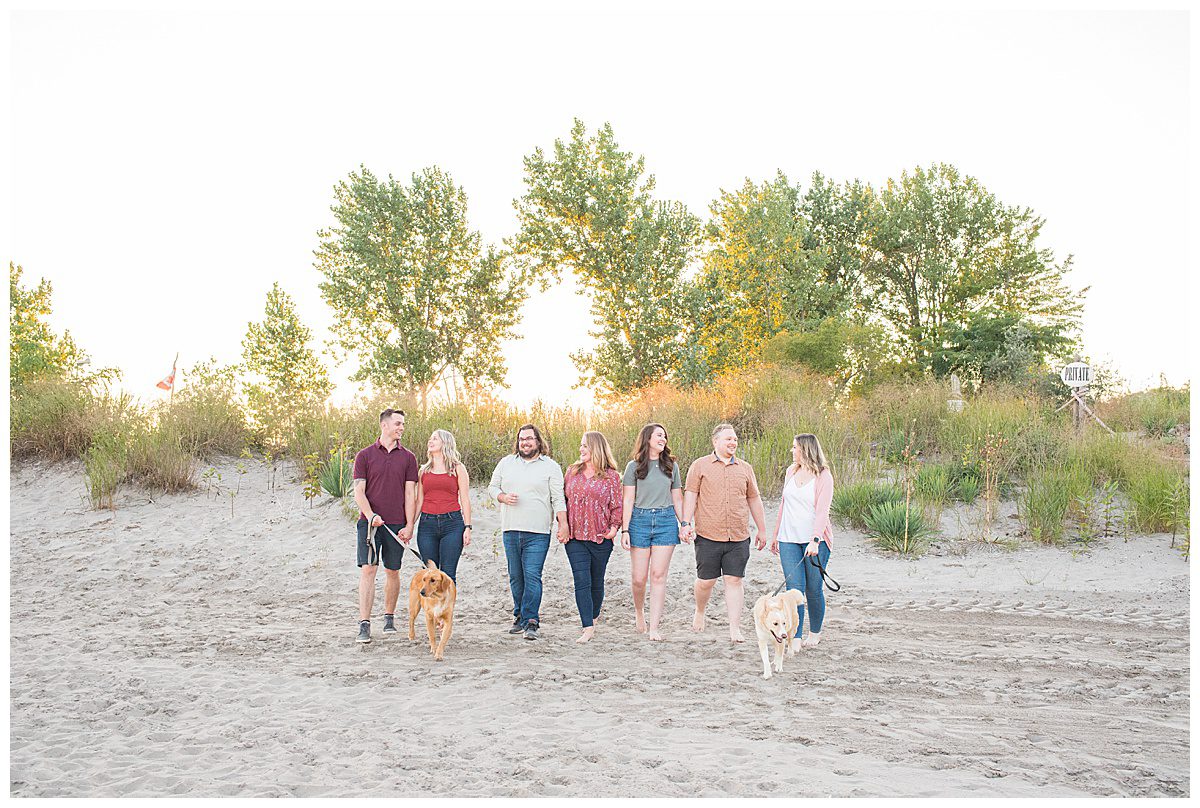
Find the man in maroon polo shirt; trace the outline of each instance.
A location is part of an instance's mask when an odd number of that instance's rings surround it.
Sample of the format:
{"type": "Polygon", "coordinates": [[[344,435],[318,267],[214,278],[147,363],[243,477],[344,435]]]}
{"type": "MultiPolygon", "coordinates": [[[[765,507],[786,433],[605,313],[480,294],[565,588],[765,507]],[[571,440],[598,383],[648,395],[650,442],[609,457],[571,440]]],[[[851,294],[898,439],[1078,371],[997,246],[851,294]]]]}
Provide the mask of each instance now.
{"type": "Polygon", "coordinates": [[[406,545],[411,540],[415,509],[418,465],[414,454],[400,444],[405,418],[403,410],[385,409],[380,416],[380,439],[358,452],[353,467],[354,498],[359,507],[357,561],[361,571],[359,589],[360,620],[357,641],[364,644],[371,641],[370,620],[375,594],[375,582],[378,565],[382,559],[386,575],[384,587],[385,633],[395,633],[394,612],[400,590],[399,571],[404,551],[400,543],[387,532],[389,528],[406,545]],[[377,528],[374,539],[378,558],[368,541],[369,525],[377,528]]]}

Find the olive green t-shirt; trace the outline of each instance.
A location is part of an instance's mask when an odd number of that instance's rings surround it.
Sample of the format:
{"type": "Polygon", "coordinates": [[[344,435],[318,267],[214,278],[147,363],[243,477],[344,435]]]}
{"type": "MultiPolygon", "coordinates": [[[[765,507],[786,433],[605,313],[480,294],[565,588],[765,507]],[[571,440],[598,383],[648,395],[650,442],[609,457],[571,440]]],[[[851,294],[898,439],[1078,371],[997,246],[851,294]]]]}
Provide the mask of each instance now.
{"type": "Polygon", "coordinates": [[[668,508],[673,506],[671,490],[682,488],[678,462],[675,463],[670,478],[665,474],[657,461],[651,462],[648,467],[647,476],[643,481],[636,478],[637,462],[631,460],[627,465],[623,477],[623,486],[636,486],[634,507],[646,509],[668,508]]]}

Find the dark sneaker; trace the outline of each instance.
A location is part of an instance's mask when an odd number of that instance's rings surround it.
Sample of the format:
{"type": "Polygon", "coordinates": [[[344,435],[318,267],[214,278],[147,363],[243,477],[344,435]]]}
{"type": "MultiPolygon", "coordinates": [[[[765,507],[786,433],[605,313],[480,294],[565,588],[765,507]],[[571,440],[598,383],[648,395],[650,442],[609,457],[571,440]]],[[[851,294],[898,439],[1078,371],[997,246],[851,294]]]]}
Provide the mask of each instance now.
{"type": "Polygon", "coordinates": [[[508,631],[509,634],[521,634],[525,629],[525,623],[519,617],[514,619],[512,626],[508,631]]]}
{"type": "Polygon", "coordinates": [[[369,643],[371,640],[370,621],[366,620],[364,621],[360,621],[357,642],[362,643],[369,643]]]}
{"type": "Polygon", "coordinates": [[[394,615],[390,614],[385,614],[385,624],[383,628],[383,633],[396,633],[396,629],[394,623],[394,615]]]}
{"type": "Polygon", "coordinates": [[[526,625],[524,632],[524,638],[527,640],[535,640],[539,637],[537,633],[539,625],[537,620],[530,620],[526,625]]]}

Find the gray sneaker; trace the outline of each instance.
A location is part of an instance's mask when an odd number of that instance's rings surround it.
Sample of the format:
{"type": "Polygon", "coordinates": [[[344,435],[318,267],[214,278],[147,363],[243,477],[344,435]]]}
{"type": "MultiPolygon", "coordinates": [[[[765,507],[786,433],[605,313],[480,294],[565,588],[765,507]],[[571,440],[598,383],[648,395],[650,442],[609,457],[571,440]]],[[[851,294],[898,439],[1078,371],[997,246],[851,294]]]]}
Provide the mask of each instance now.
{"type": "Polygon", "coordinates": [[[370,620],[365,620],[359,622],[359,632],[357,638],[357,642],[362,643],[368,643],[371,641],[370,620]]]}
{"type": "Polygon", "coordinates": [[[383,628],[383,633],[396,633],[397,630],[394,624],[394,614],[384,614],[385,624],[383,628]]]}
{"type": "Polygon", "coordinates": [[[524,638],[527,640],[536,640],[538,637],[538,631],[539,625],[537,620],[530,620],[526,625],[524,632],[524,638]]]}
{"type": "Polygon", "coordinates": [[[512,625],[508,631],[509,634],[521,634],[525,629],[525,623],[518,617],[514,619],[514,620],[512,625]]]}

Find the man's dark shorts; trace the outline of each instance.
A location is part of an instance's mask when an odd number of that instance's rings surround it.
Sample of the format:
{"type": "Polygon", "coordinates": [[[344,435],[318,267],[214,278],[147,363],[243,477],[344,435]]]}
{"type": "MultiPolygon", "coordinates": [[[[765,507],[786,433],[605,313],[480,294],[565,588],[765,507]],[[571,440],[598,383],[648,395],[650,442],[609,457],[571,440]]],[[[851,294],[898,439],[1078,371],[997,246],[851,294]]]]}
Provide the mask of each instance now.
{"type": "Polygon", "coordinates": [[[711,540],[698,536],[695,540],[695,552],[698,578],[702,580],[714,580],[722,575],[743,578],[746,568],[750,555],[750,540],[722,542],[711,540]]]}
{"type": "MultiPolygon", "coordinates": [[[[381,548],[381,552],[383,565],[387,570],[400,570],[404,550],[402,545],[386,531],[382,525],[375,532],[375,541],[381,548]]],[[[357,523],[358,540],[357,547],[357,562],[359,567],[366,565],[373,560],[377,566],[380,559],[371,557],[371,550],[367,542],[368,528],[368,521],[360,518],[357,523]]],[[[397,536],[404,525],[387,525],[397,536]]]]}

